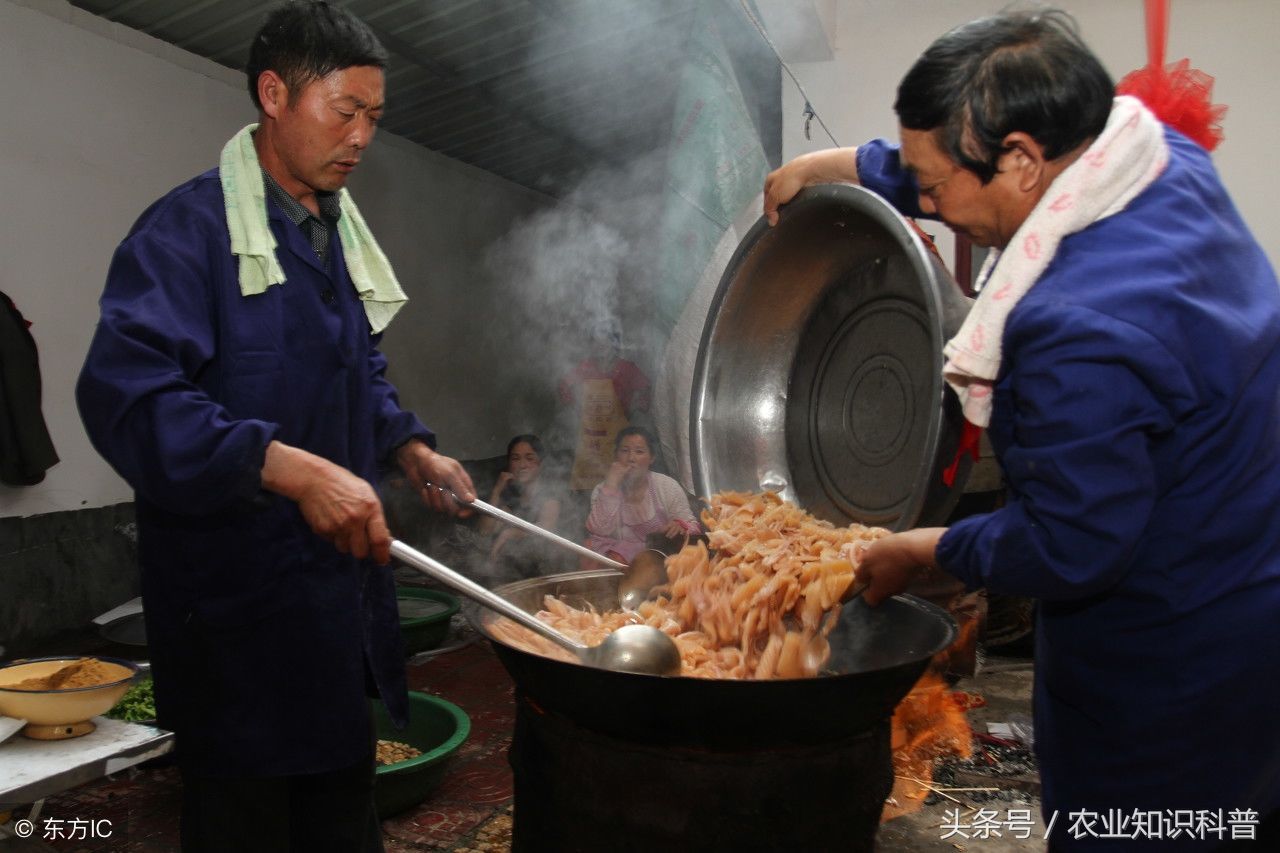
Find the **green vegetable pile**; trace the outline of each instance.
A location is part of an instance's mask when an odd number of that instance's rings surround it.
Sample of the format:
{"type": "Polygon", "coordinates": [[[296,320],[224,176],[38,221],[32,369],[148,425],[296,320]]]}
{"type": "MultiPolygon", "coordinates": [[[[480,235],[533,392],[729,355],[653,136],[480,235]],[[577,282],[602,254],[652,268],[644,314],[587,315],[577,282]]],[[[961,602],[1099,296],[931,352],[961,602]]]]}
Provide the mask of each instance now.
{"type": "Polygon", "coordinates": [[[106,717],[132,722],[153,722],[156,718],[152,678],[146,677],[131,687],[114,707],[106,713],[106,717]]]}

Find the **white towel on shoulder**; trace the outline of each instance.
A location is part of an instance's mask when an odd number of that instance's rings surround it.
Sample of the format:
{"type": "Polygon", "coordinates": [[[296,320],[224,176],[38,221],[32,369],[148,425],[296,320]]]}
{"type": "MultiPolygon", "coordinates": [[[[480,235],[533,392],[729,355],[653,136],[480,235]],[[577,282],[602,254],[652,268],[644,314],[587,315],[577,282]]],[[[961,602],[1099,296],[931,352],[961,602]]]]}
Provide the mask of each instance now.
{"type": "Polygon", "coordinates": [[[1003,251],[992,250],[979,273],[977,286],[982,289],[960,330],[945,346],[944,378],[958,393],[966,419],[984,428],[990,421],[993,385],[1001,364],[1003,331],[1009,312],[1032,287],[1050,263],[1062,239],[1120,211],[1160,175],[1168,163],[1169,154],[1160,121],[1135,97],[1117,96],[1104,130],[1082,155],[1056,178],[1003,251]]]}
{"type": "MultiPolygon", "coordinates": [[[[285,284],[285,273],[275,254],[276,242],[268,224],[266,190],[252,136],[258,125],[254,123],[243,128],[223,147],[220,159],[220,174],[232,253],[239,258],[238,275],[242,296],[262,294],[272,285],[285,284]]],[[[398,283],[389,261],[374,238],[348,191],[344,188],[338,192],[342,212],[337,228],[349,274],[362,302],[373,333],[381,333],[408,299],[398,283]]]]}

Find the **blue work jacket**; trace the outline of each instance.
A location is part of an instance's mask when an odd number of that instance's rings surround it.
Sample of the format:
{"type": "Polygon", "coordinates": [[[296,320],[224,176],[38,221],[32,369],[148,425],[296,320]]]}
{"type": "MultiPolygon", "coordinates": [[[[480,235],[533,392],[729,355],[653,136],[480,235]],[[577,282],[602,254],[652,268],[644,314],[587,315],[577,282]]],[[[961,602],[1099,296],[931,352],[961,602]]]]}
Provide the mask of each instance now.
{"type": "MultiPolygon", "coordinates": [[[[1122,211],[1064,239],[1048,268],[1008,316],[988,433],[1009,487],[1005,508],[959,521],[942,537],[937,554],[942,567],[972,587],[1039,599],[1034,702],[1046,817],[1058,812],[1054,838],[1067,847],[1115,846],[1080,825],[1071,834],[1071,812],[1172,813],[1201,810],[1228,823],[1231,809],[1265,813],[1280,806],[1280,289],[1268,260],[1236,212],[1205,151],[1173,130],[1165,130],[1172,159],[1163,174],[1122,211]]],[[[914,185],[900,168],[895,147],[876,141],[858,152],[860,179],[910,215],[919,215],[914,185]]],[[[1233,838],[1227,835],[1163,834],[1165,844],[1233,838]]],[[[1145,850],[1161,846],[1145,840],[1134,844],[1145,850]]]]}
{"type": "Polygon", "coordinates": [[[173,190],[144,213],[114,254],[101,304],[101,318],[76,389],[80,411],[93,445],[135,490],[144,604],[161,726],[175,730],[183,766],[201,774],[223,776],[311,773],[350,766],[369,754],[371,734],[366,695],[380,694],[395,720],[406,716],[404,662],[391,569],[342,554],[310,531],[295,503],[260,488],[265,449],[273,439],[317,454],[373,483],[396,447],[414,436],[434,445],[434,437],[414,416],[401,410],[334,233],[326,262],[321,262],[301,230],[268,200],[269,223],[287,280],[258,295],[242,296],[229,240],[219,175],[216,168],[173,190]]]}

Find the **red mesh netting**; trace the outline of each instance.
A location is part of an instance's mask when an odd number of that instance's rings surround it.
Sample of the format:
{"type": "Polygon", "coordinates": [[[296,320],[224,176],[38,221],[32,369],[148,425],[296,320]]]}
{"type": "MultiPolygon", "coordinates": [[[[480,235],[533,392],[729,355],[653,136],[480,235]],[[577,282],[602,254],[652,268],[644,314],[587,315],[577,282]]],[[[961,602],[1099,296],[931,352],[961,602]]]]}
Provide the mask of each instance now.
{"type": "Polygon", "coordinates": [[[1146,0],[1146,14],[1148,65],[1125,76],[1117,86],[1117,93],[1137,97],[1163,122],[1173,127],[1211,152],[1224,138],[1220,123],[1227,109],[1225,105],[1212,104],[1211,98],[1214,78],[1190,66],[1189,60],[1185,59],[1166,65],[1164,59],[1168,22],[1168,0],[1146,0]]]}

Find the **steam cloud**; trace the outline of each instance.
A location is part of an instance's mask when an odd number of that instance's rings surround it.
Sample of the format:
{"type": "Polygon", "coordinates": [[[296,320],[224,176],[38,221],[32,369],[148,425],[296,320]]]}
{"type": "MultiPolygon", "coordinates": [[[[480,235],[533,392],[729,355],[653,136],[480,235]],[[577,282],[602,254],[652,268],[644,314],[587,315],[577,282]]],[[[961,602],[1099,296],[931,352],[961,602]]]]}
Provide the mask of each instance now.
{"type": "MultiPolygon", "coordinates": [[[[587,175],[557,208],[535,214],[519,224],[487,252],[485,260],[488,273],[504,283],[509,309],[520,321],[516,337],[506,344],[514,352],[534,353],[541,375],[529,378],[550,390],[591,352],[594,342],[614,340],[620,344],[620,355],[637,363],[652,379],[656,369],[656,358],[662,347],[645,305],[650,288],[651,264],[662,200],[658,190],[663,176],[661,155],[644,156],[617,170],[598,171],[587,175]]],[[[547,429],[547,438],[563,450],[570,450],[576,413],[562,406],[551,424],[546,422],[545,413],[527,428],[547,429]]]]}

